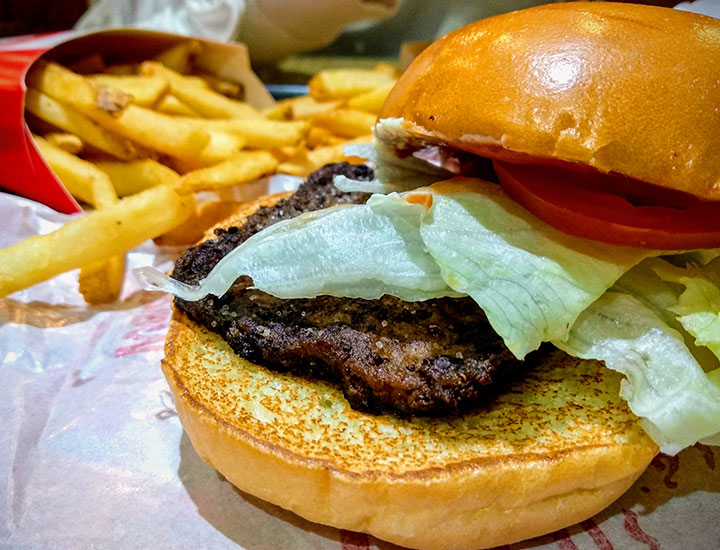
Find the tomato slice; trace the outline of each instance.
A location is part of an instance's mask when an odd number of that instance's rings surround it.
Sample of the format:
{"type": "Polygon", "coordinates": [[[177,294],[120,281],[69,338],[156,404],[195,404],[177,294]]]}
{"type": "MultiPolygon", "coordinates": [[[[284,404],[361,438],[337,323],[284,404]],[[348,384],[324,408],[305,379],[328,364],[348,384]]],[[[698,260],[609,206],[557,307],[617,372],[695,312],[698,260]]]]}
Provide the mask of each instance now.
{"type": "MultiPolygon", "coordinates": [[[[626,178],[595,173],[590,174],[561,167],[545,165],[517,164],[494,160],[494,168],[503,187],[511,197],[539,218],[555,228],[570,234],[617,245],[670,250],[685,250],[720,247],[720,203],[701,201],[685,194],[685,199],[675,201],[676,206],[667,206],[667,192],[658,193],[664,205],[649,205],[653,197],[644,196],[640,205],[636,196],[631,200],[618,194],[621,187],[618,182],[626,178]],[[611,190],[604,192],[597,189],[611,190]]],[[[653,187],[645,184],[646,190],[653,187]]]]}

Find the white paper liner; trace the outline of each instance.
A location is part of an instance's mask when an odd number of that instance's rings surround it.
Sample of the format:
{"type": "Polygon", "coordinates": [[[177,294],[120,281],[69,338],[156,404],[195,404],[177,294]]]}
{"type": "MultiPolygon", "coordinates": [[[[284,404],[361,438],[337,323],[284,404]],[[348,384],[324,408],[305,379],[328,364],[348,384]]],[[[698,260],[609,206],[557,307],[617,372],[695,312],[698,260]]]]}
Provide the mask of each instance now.
{"type": "MultiPolygon", "coordinates": [[[[88,307],[77,292],[77,272],[70,272],[0,300],[0,358],[2,362],[0,396],[0,548],[4,550],[53,549],[248,549],[388,550],[396,547],[367,536],[313,524],[235,489],[198,457],[182,430],[160,367],[162,344],[169,320],[169,296],[141,291],[129,274],[121,301],[106,307],[88,307]]],[[[720,547],[720,451],[698,445],[673,458],[661,455],[622,499],[591,520],[532,541],[510,545],[508,549],[708,549],[720,547]]],[[[50,231],[68,218],[30,201],[0,193],[0,247],[34,234],[50,231]]],[[[149,241],[128,254],[128,270],[146,264],[168,269],[178,250],[157,247],[149,241]]]]}

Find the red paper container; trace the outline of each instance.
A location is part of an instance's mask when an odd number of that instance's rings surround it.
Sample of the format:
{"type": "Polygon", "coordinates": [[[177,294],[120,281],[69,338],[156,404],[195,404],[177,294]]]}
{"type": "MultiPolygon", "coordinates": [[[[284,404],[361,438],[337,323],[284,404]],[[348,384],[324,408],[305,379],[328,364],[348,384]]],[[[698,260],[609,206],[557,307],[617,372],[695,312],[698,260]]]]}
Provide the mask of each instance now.
{"type": "MultiPolygon", "coordinates": [[[[72,31],[0,40],[0,188],[42,203],[60,212],[71,213],[80,211],[80,207],[52,172],[39,153],[32,139],[24,117],[25,76],[34,62],[40,58],[70,62],[94,53],[101,53],[109,63],[134,62],[149,59],[161,51],[187,39],[179,35],[133,29],[116,29],[89,33],[72,31]]],[[[198,38],[202,48],[195,60],[195,65],[204,71],[229,80],[241,83],[244,87],[247,101],[260,109],[273,105],[272,98],[250,67],[246,48],[239,44],[226,44],[198,38]]]]}

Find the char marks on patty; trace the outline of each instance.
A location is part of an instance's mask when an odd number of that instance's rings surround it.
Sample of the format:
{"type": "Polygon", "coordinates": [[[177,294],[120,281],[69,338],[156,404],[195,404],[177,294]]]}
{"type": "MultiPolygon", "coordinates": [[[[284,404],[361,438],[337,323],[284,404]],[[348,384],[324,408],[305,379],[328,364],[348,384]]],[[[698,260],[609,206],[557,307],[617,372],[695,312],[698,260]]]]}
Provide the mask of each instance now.
{"type": "MultiPolygon", "coordinates": [[[[403,414],[441,415],[457,413],[477,405],[493,394],[495,385],[521,364],[509,351],[488,323],[481,309],[469,298],[444,298],[412,303],[388,296],[376,301],[325,296],[309,299],[280,299],[250,288],[251,279],[242,276],[222,298],[210,296],[196,302],[175,299],[175,304],[196,322],[220,334],[237,354],[251,361],[271,368],[340,383],[352,408],[375,413],[390,411],[403,414]]],[[[304,212],[341,204],[363,203],[369,195],[358,193],[343,193],[333,186],[332,177],[337,174],[365,181],[373,179],[372,169],[340,163],[326,166],[311,175],[296,193],[273,206],[260,208],[241,226],[216,231],[217,237],[188,250],[176,263],[172,276],[187,283],[195,283],[207,275],[221,258],[252,235],[278,221],[294,217],[304,212]]]]}

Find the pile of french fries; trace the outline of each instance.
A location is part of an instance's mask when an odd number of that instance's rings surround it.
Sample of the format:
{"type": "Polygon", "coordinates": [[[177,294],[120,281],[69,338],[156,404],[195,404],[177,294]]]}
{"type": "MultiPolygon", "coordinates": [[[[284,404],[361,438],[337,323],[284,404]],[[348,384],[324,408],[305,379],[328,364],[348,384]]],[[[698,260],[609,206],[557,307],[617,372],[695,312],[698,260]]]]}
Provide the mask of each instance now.
{"type": "Polygon", "coordinates": [[[343,147],[350,143],[369,143],[376,115],[398,75],[392,67],[382,64],[372,70],[330,70],[318,72],[309,83],[310,95],[281,101],[264,113],[242,100],[242,85],[194,70],[193,61],[202,44],[189,39],[140,64],[106,65],[101,55],[93,54],[67,67],[40,59],[27,75],[26,116],[40,153],[71,194],[88,210],[51,234],[32,237],[0,251],[0,298],[69,270],[79,268],[79,289],[88,304],[112,303],[120,296],[125,270],[125,252],[150,238],[161,244],[190,245],[200,239],[207,228],[224,218],[237,205],[225,202],[197,202],[195,194],[202,191],[219,191],[276,173],[304,176],[327,163],[340,161],[361,162],[365,159],[344,156],[343,147]]]}

